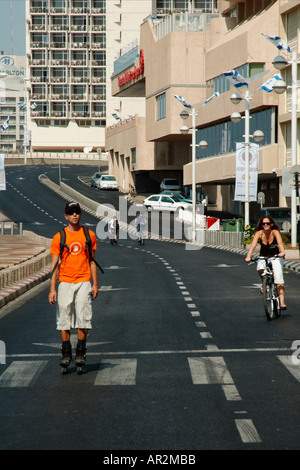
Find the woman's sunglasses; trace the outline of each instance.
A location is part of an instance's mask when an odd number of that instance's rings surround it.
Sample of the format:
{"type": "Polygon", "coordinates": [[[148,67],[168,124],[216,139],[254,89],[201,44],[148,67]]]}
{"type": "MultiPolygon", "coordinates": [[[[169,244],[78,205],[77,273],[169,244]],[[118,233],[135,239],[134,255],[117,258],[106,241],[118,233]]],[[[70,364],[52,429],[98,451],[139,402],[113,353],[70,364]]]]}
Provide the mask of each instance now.
{"type": "Polygon", "coordinates": [[[269,222],[262,222],[262,225],[271,225],[271,223],[269,222]]]}

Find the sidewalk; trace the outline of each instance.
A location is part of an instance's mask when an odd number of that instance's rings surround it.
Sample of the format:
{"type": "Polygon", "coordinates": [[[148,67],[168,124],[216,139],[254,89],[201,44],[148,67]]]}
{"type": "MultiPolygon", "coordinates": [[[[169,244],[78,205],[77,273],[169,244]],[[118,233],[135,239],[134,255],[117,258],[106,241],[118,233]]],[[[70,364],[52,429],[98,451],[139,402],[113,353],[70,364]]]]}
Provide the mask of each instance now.
{"type": "MultiPolygon", "coordinates": [[[[47,279],[50,272],[51,255],[49,254],[50,244],[50,240],[38,236],[31,232],[24,231],[22,235],[0,235],[0,308],[2,307],[39,283],[47,279]]],[[[0,222],[8,221],[7,217],[0,212],[0,222]]]]}

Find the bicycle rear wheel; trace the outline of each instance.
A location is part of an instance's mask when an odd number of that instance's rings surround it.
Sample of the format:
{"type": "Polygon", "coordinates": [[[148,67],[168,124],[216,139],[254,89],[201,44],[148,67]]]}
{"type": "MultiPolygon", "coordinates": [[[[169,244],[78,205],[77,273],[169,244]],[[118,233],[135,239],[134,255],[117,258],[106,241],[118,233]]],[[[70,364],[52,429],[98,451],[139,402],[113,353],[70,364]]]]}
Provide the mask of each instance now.
{"type": "Polygon", "coordinates": [[[272,298],[273,284],[272,280],[267,276],[266,275],[263,279],[263,289],[264,307],[266,315],[268,320],[272,320],[275,316],[274,307],[274,303],[272,298]]]}

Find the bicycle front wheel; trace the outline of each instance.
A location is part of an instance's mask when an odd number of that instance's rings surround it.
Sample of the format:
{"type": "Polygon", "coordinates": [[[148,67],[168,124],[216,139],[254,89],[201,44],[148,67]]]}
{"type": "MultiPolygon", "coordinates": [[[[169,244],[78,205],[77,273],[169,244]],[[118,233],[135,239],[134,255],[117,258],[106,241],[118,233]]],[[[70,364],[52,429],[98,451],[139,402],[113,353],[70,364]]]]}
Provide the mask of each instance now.
{"type": "Polygon", "coordinates": [[[263,289],[264,307],[266,315],[268,320],[272,320],[273,319],[275,315],[274,308],[274,304],[272,296],[273,286],[273,281],[267,276],[266,275],[263,279],[263,289]]]}

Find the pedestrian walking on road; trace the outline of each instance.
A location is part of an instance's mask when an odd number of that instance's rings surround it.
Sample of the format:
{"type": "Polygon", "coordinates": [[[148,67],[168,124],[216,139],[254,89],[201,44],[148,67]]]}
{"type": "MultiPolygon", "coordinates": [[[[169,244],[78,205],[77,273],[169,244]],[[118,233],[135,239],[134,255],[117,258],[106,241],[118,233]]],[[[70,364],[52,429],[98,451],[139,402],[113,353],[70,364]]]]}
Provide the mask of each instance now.
{"type": "Polygon", "coordinates": [[[85,362],[87,331],[92,328],[92,302],[98,295],[97,267],[95,259],[95,251],[97,247],[96,235],[92,231],[80,225],[81,209],[77,202],[69,202],[65,208],[65,217],[69,225],[54,236],[51,245],[52,263],[51,267],[52,275],[50,283],[49,301],[52,306],[57,302],[57,328],[60,332],[62,343],[61,366],[66,369],[72,360],[72,352],[70,340],[70,331],[73,327],[77,329],[78,340],[76,350],[75,364],[79,367],[83,366],[85,362]],[[59,275],[58,289],[56,291],[56,280],[59,275]]]}
{"type": "Polygon", "coordinates": [[[112,246],[113,244],[117,244],[118,234],[119,228],[119,224],[116,216],[114,216],[109,223],[109,234],[112,246]]]}
{"type": "Polygon", "coordinates": [[[140,244],[144,245],[144,239],[145,235],[144,233],[146,228],[147,222],[147,220],[142,211],[136,218],[135,221],[136,228],[138,236],[138,244],[140,244]]]}

